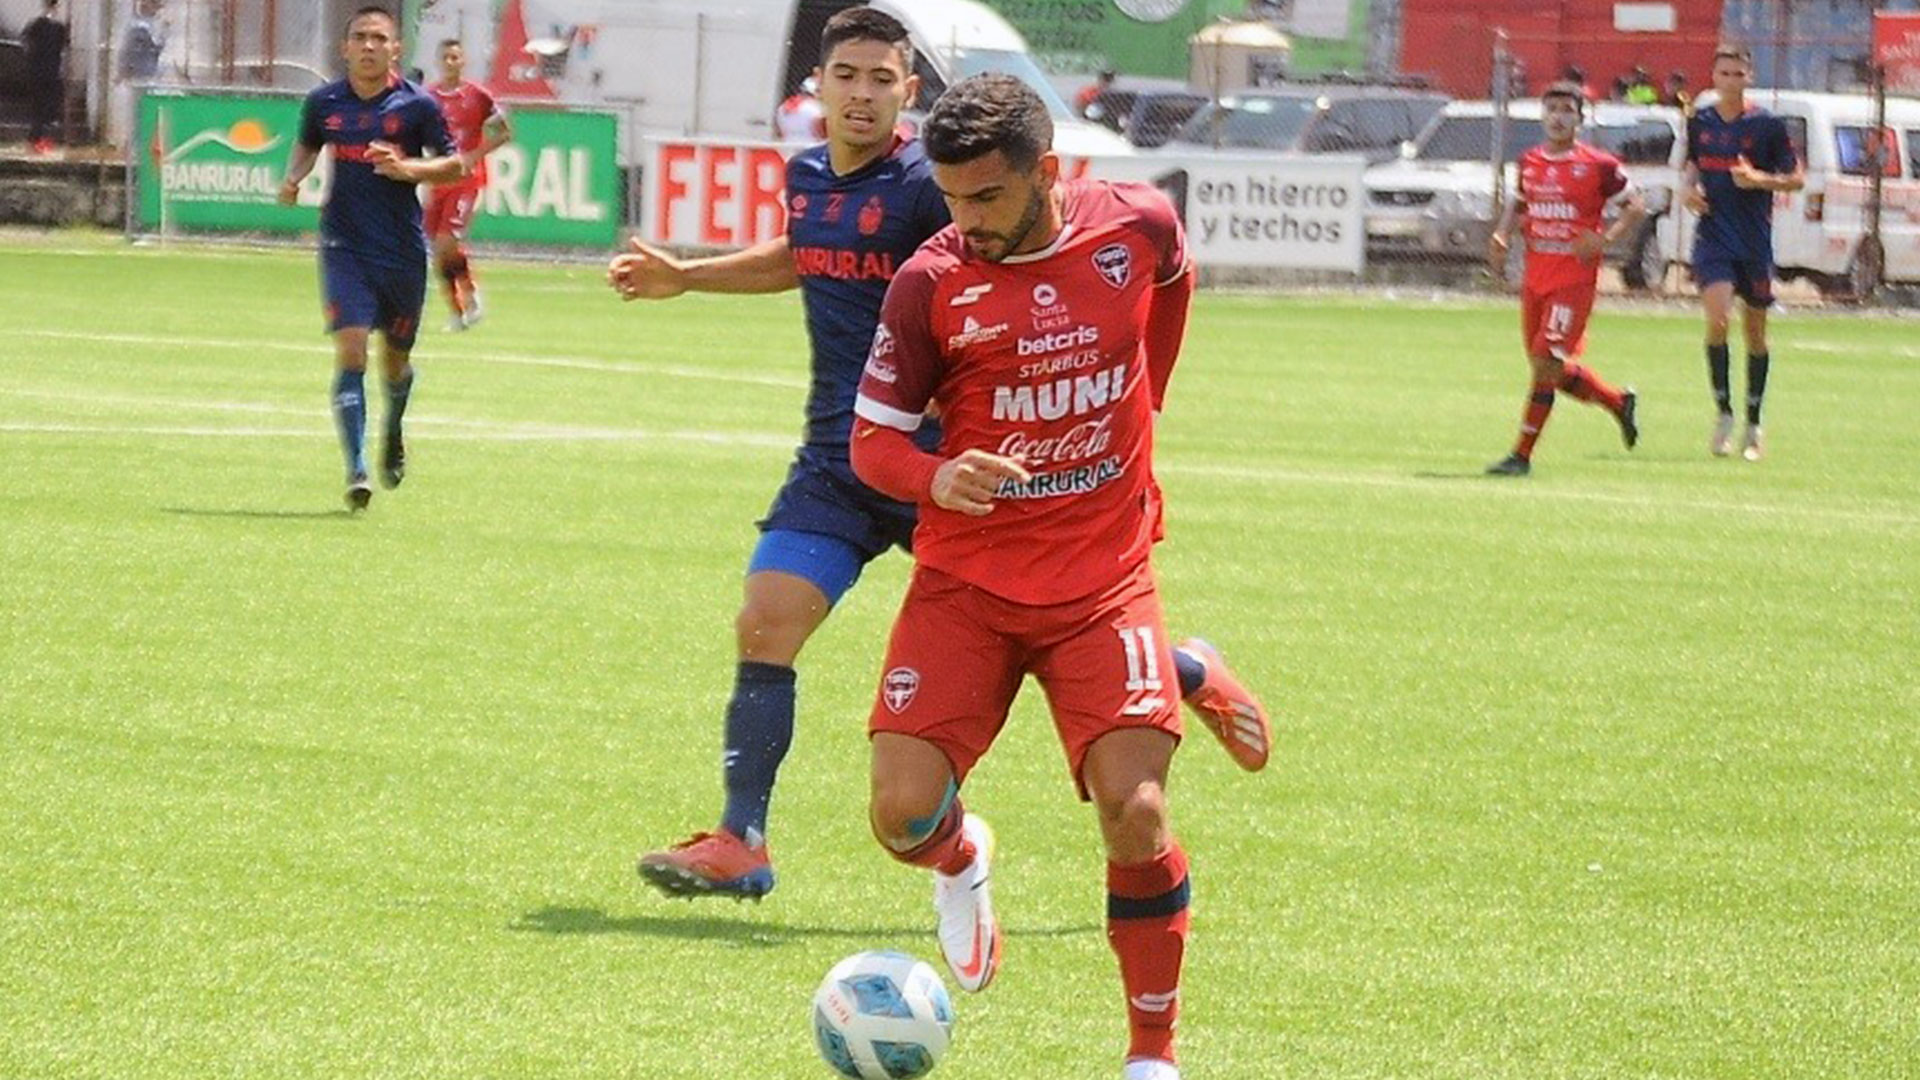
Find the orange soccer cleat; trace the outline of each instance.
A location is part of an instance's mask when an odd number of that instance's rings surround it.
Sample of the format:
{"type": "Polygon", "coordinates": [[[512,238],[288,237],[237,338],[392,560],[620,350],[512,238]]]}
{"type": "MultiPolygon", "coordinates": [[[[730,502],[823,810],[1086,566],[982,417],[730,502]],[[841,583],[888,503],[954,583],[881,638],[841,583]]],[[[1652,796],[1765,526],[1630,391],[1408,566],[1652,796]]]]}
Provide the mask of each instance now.
{"type": "Polygon", "coordinates": [[[775,878],[766,846],[753,848],[727,829],[721,827],[712,832],[702,832],[665,850],[644,854],[637,863],[640,877],[669,897],[730,896],[734,898],[759,900],[774,888],[775,878]]]}
{"type": "Polygon", "coordinates": [[[1271,750],[1271,730],[1267,712],[1258,699],[1238,681],[1216,648],[1203,639],[1191,638],[1181,644],[1181,649],[1199,658],[1205,667],[1206,675],[1202,685],[1184,701],[1212,732],[1238,764],[1247,771],[1259,771],[1265,767],[1271,750]]]}

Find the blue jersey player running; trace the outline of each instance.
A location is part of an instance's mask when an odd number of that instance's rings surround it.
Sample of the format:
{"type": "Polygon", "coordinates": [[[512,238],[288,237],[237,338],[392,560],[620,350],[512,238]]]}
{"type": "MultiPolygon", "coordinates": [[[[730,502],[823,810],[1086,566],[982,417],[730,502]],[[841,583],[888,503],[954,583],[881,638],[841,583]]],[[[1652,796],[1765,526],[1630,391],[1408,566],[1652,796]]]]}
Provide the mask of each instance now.
{"type": "MultiPolygon", "coordinates": [[[[639,874],[666,895],[759,898],[775,881],[766,843],[768,809],[777,771],[793,740],[797,656],[806,642],[870,561],[892,546],[909,545],[915,510],[868,489],[851,471],[848,445],[857,390],[891,275],[921,243],[947,224],[949,216],[919,143],[895,136],[897,116],[918,90],[908,33],[896,19],[869,7],[842,10],[825,24],[818,77],[829,142],[797,154],[787,165],[788,233],[744,252],[682,262],[637,242],[609,265],[609,283],[626,299],[665,299],[690,291],[764,294],[800,287],[813,354],[805,441],[770,509],[748,567],[736,628],[738,665],[725,720],[725,807],[718,828],[640,857],[639,874]]],[[[1176,651],[1183,694],[1246,769],[1264,767],[1271,738],[1265,711],[1205,642],[1193,641],[1176,651]]],[[[938,431],[922,431],[930,446],[938,431]]]]}
{"type": "Polygon", "coordinates": [[[299,185],[313,169],[323,147],[333,147],[331,188],[320,220],[320,268],[325,314],[337,353],[332,405],[347,466],[346,504],[355,512],[366,508],[372,496],[364,450],[366,418],[364,379],[370,333],[378,328],[384,337],[383,364],[388,403],[380,480],[387,488],[397,487],[404,475],[405,451],[401,425],[413,381],[410,353],[418,328],[426,287],[426,245],[416,184],[456,181],[464,171],[437,104],[427,92],[394,74],[401,47],[397,20],[385,8],[370,6],[357,10],[347,23],[342,49],[349,76],[314,89],[304,101],[300,132],[278,196],[284,205],[295,204],[299,185]]]}
{"type": "Polygon", "coordinates": [[[1714,456],[1730,454],[1734,421],[1731,396],[1728,333],[1734,296],[1744,301],[1742,321],[1747,352],[1748,387],[1743,458],[1758,462],[1764,453],[1761,414],[1770,363],[1766,331],[1768,307],[1773,303],[1772,216],[1774,193],[1796,191],[1804,184],[1804,172],[1781,119],[1744,101],[1752,72],[1750,54],[1743,48],[1723,45],[1714,52],[1712,75],[1717,101],[1694,115],[1688,125],[1687,169],[1683,183],[1689,209],[1699,215],[1693,247],[1693,271],[1701,292],[1706,319],[1706,349],[1711,385],[1718,412],[1709,445],[1714,456]]]}

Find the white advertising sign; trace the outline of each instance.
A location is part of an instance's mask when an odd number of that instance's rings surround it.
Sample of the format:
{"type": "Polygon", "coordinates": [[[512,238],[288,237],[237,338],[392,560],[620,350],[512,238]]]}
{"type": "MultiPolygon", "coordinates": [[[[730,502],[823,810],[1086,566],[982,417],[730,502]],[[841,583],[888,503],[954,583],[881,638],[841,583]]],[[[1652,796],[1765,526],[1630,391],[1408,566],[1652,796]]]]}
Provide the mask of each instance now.
{"type": "MultiPolygon", "coordinates": [[[[1366,192],[1361,178],[1365,163],[1357,158],[1253,156],[1177,158],[1140,156],[1063,159],[1063,175],[1149,182],[1167,192],[1184,215],[1190,249],[1200,266],[1326,270],[1359,273],[1364,266],[1366,192]]],[[[782,189],[785,158],[801,147],[790,144],[685,139],[648,141],[640,234],[647,241],[669,246],[738,249],[772,239],[784,231],[785,211],[782,189]]]]}

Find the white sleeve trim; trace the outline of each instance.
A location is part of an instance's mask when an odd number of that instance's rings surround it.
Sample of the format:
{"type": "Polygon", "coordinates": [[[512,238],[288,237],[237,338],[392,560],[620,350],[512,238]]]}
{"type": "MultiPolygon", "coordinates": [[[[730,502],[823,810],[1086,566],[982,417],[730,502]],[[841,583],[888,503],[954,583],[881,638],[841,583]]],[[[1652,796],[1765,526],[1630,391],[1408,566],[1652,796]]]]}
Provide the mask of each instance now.
{"type": "Polygon", "coordinates": [[[1172,284],[1195,270],[1195,264],[1190,256],[1183,263],[1179,270],[1169,276],[1165,280],[1153,282],[1153,288],[1160,288],[1172,284]]]}
{"type": "Polygon", "coordinates": [[[873,423],[910,433],[916,431],[923,421],[924,414],[907,413],[862,394],[857,396],[854,409],[856,415],[873,423]]]}

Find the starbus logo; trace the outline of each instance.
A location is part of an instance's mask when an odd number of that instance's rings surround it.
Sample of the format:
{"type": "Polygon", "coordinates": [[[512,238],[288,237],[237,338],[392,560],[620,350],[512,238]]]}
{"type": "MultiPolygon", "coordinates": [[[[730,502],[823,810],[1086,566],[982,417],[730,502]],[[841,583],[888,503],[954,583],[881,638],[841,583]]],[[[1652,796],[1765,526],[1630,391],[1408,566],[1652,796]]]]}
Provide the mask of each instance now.
{"type": "Polygon", "coordinates": [[[169,198],[180,200],[274,199],[279,183],[279,164],[271,155],[285,141],[258,119],[242,118],[225,127],[206,128],[167,148],[163,139],[155,141],[162,188],[169,198]]]}

